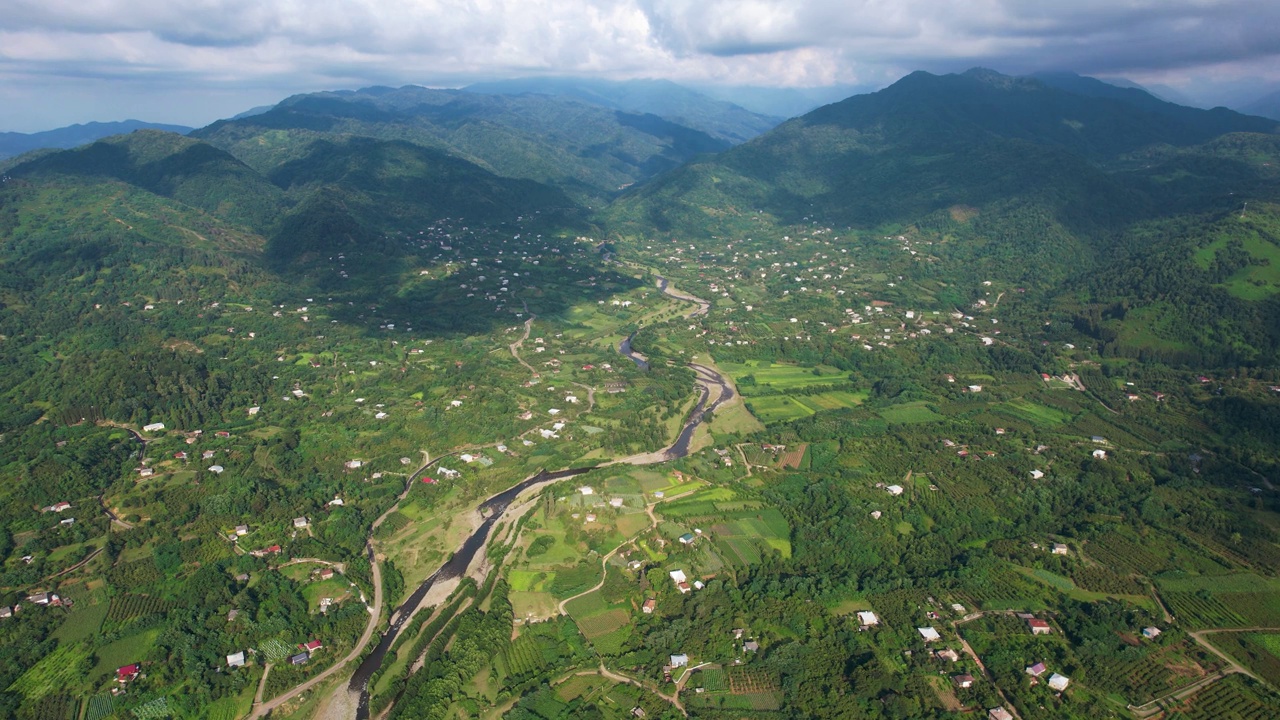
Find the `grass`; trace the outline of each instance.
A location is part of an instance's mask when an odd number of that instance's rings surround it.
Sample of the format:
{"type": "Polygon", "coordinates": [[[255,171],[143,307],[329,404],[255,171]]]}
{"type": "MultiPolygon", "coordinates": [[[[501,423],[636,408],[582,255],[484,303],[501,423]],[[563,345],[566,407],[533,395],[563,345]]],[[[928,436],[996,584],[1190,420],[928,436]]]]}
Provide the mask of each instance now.
{"type": "Polygon", "coordinates": [[[943,420],[943,416],[928,408],[924,402],[913,402],[882,409],[879,413],[884,420],[890,423],[901,424],[912,424],[933,422],[943,420]]]}
{"type": "MultiPolygon", "coordinates": [[[[1059,591],[1070,598],[1083,602],[1095,602],[1108,599],[1122,599],[1150,610],[1155,610],[1154,601],[1147,595],[1128,595],[1090,591],[1080,588],[1070,579],[1045,570],[1034,570],[1017,566],[1018,571],[1035,580],[1059,591]]],[[[984,609],[996,609],[989,607],[984,603],[984,609]]]]}
{"type": "Polygon", "coordinates": [[[94,604],[81,606],[77,604],[76,610],[70,614],[64,622],[53,634],[60,644],[70,644],[90,637],[99,631],[106,616],[108,608],[108,603],[104,601],[94,604]]]}
{"type": "Polygon", "coordinates": [[[1035,403],[1024,398],[1018,398],[1001,404],[999,408],[1014,416],[1041,426],[1055,426],[1063,424],[1070,420],[1070,416],[1066,413],[1057,409],[1035,403]]]}
{"type": "Polygon", "coordinates": [[[91,679],[100,677],[109,673],[113,673],[117,668],[143,660],[154,644],[161,631],[160,627],[122,638],[101,648],[96,651],[97,663],[89,675],[91,679]]]}
{"type": "MultiPolygon", "coordinates": [[[[35,664],[10,685],[8,690],[20,693],[29,700],[37,699],[63,690],[70,686],[74,685],[79,676],[78,665],[91,654],[84,644],[67,644],[59,647],[35,664]]],[[[118,665],[111,668],[113,672],[118,665]]]]}
{"type": "Polygon", "coordinates": [[[787,395],[752,397],[747,403],[748,409],[765,424],[794,421],[813,415],[815,411],[806,405],[787,395]]]}

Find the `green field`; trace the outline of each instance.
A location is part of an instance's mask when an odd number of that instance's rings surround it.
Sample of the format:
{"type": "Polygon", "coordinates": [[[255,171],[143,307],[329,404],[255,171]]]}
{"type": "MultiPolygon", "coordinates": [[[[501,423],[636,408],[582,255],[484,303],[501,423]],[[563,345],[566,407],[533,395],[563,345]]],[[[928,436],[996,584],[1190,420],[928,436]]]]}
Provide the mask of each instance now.
{"type": "Polygon", "coordinates": [[[751,412],[762,422],[767,424],[792,421],[813,415],[815,411],[806,405],[787,395],[775,395],[749,398],[746,403],[751,412]]]}
{"type": "Polygon", "coordinates": [[[1055,426],[1063,424],[1071,419],[1068,414],[1060,410],[1033,402],[1024,398],[1019,398],[1000,404],[997,408],[1011,415],[1038,425],[1047,426],[1055,426]]]}
{"type": "Polygon", "coordinates": [[[878,412],[884,420],[890,423],[903,424],[925,423],[938,421],[945,418],[932,410],[923,402],[912,402],[883,409],[878,412]]]}
{"type": "Polygon", "coordinates": [[[94,678],[114,672],[117,668],[144,660],[147,654],[160,634],[161,630],[157,628],[122,638],[96,650],[97,663],[89,677],[94,678]]]}
{"type": "Polygon", "coordinates": [[[719,367],[737,382],[743,377],[753,377],[756,385],[772,387],[781,390],[801,388],[817,385],[831,385],[847,382],[847,374],[836,368],[828,366],[808,367],[799,365],[772,363],[764,361],[750,361],[741,364],[733,363],[721,363],[719,367]]]}

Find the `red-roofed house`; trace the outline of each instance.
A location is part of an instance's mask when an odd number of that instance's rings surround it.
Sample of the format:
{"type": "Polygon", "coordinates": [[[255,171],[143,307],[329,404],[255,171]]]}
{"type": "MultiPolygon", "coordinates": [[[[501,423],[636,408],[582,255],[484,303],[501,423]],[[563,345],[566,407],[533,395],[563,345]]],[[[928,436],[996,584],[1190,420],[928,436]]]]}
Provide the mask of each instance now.
{"type": "Polygon", "coordinates": [[[282,552],[282,549],[280,545],[276,544],[271,546],[266,549],[266,553],[271,554],[278,554],[282,552]]]}
{"type": "Polygon", "coordinates": [[[140,666],[136,663],[130,665],[124,666],[117,669],[117,682],[124,683],[131,681],[136,678],[140,671],[140,666]]]}
{"type": "Polygon", "coordinates": [[[1047,621],[1035,618],[1027,619],[1028,626],[1034,635],[1049,634],[1052,632],[1052,628],[1047,621]]]}
{"type": "Polygon", "coordinates": [[[299,648],[309,652],[314,652],[323,648],[322,642],[318,640],[314,640],[303,644],[299,644],[299,648]]]}

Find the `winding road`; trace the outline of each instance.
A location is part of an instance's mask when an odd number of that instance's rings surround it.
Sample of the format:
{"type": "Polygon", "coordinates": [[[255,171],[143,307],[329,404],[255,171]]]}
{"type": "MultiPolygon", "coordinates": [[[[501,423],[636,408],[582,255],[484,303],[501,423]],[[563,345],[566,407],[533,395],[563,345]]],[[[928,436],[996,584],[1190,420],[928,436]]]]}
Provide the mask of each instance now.
{"type": "MultiPolygon", "coordinates": [[[[689,362],[700,390],[700,397],[675,441],[660,451],[584,468],[572,468],[549,473],[541,471],[483,502],[478,509],[486,518],[446,564],[426,579],[391,616],[391,623],[372,652],[361,662],[344,691],[357,694],[361,697],[355,713],[358,720],[369,717],[367,680],[377,671],[399,632],[419,609],[424,597],[438,579],[460,575],[483,546],[495,522],[520,493],[565,478],[619,462],[634,464],[653,464],[687,456],[695,429],[721,404],[735,396],[724,376],[704,365],[689,362]]],[[[416,478],[428,468],[454,451],[427,461],[409,476],[404,490],[391,507],[373,522],[366,545],[371,567],[375,596],[370,618],[360,638],[347,656],[311,679],[267,701],[261,700],[270,666],[266,666],[250,718],[261,718],[290,700],[326,681],[361,656],[380,624],[383,601],[383,589],[379,559],[373,544],[373,537],[377,529],[408,495],[416,478]]],[[[710,302],[671,289],[666,278],[658,277],[657,284],[662,292],[672,298],[696,304],[697,308],[684,316],[690,318],[707,314],[710,302]]],[[[532,373],[538,374],[520,355],[519,351],[529,336],[535,316],[530,312],[521,337],[508,346],[514,358],[532,373]]],[[[627,682],[657,693],[639,681],[610,671],[601,663],[599,673],[618,682],[627,682]]],[[[630,337],[617,350],[647,369],[643,356],[630,349],[630,337]]],[[[659,694],[685,714],[678,697],[659,694]]],[[[589,410],[594,407],[594,388],[588,388],[589,410]]],[[[657,522],[651,503],[646,508],[654,527],[657,522]]],[[[626,542],[601,559],[604,564],[626,542]]],[[[563,614],[567,599],[559,607],[563,614]]]]}

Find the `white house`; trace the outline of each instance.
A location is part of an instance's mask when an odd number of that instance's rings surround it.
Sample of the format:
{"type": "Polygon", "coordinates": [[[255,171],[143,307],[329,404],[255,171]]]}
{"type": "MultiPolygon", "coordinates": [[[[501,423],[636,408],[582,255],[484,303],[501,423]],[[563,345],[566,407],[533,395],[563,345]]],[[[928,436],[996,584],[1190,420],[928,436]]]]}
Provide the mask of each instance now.
{"type": "Polygon", "coordinates": [[[582,495],[586,496],[593,495],[594,491],[592,487],[588,486],[581,486],[578,490],[582,495]]]}
{"type": "Polygon", "coordinates": [[[308,527],[309,523],[308,519],[305,517],[298,517],[293,519],[293,527],[300,529],[308,527]]]}
{"type": "Polygon", "coordinates": [[[1048,680],[1048,684],[1051,689],[1059,692],[1064,691],[1068,686],[1070,681],[1067,677],[1054,672],[1048,680]]]}
{"type": "Polygon", "coordinates": [[[243,650],[226,656],[228,667],[234,668],[235,667],[241,667],[245,665],[245,654],[243,650]]]}
{"type": "Polygon", "coordinates": [[[860,625],[868,627],[878,625],[879,620],[875,613],[870,611],[859,611],[857,614],[860,625]]]}
{"type": "Polygon", "coordinates": [[[892,495],[897,496],[902,494],[905,490],[900,486],[895,484],[887,486],[886,490],[892,495]]]}
{"type": "Polygon", "coordinates": [[[918,632],[926,642],[932,642],[941,639],[940,634],[932,627],[925,627],[921,628],[917,628],[918,632]]]}
{"type": "Polygon", "coordinates": [[[145,432],[154,432],[166,429],[164,423],[156,422],[158,423],[153,423],[143,426],[142,430],[145,432]]]}
{"type": "Polygon", "coordinates": [[[1092,451],[1092,457],[1098,459],[1106,459],[1106,451],[1101,449],[1096,449],[1092,451]]]}
{"type": "Polygon", "coordinates": [[[1030,471],[1030,474],[1033,479],[1040,479],[1044,477],[1044,472],[1038,469],[1030,471]]]}
{"type": "Polygon", "coordinates": [[[209,471],[215,474],[221,474],[225,469],[222,465],[213,465],[208,468],[209,471]]]}
{"type": "Polygon", "coordinates": [[[687,667],[689,662],[689,658],[686,654],[670,655],[670,663],[672,668],[687,667]]]}

